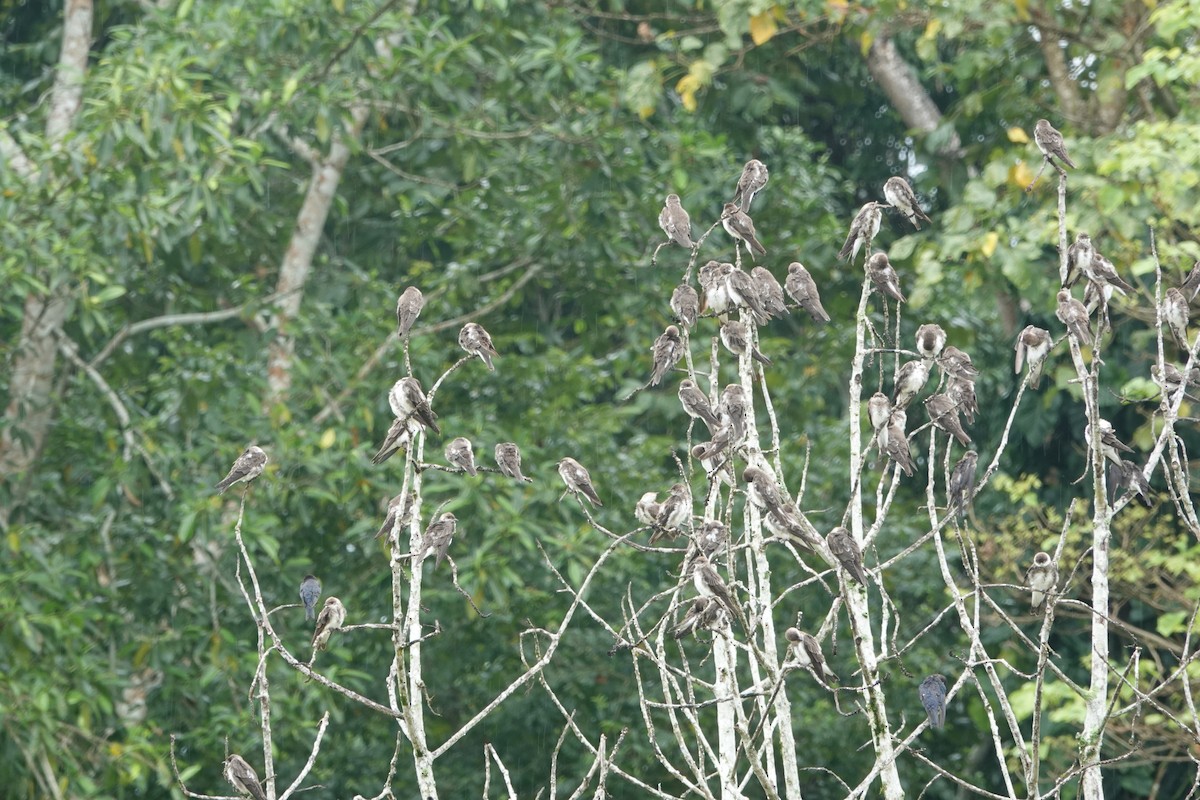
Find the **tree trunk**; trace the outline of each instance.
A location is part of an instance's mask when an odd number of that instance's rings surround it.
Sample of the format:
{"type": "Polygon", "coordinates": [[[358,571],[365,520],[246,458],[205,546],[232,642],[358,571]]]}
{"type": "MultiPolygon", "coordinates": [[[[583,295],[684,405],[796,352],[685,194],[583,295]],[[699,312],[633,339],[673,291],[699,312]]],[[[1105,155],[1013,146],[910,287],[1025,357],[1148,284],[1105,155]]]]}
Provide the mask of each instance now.
{"type": "MultiPolygon", "coordinates": [[[[899,54],[891,38],[881,37],[872,44],[867,55],[867,63],[869,71],[886,95],[892,105],[908,127],[924,134],[931,134],[942,125],[942,114],[916,75],[913,69],[899,54]]],[[[940,156],[957,157],[962,155],[961,141],[955,131],[937,150],[940,156]]]]}

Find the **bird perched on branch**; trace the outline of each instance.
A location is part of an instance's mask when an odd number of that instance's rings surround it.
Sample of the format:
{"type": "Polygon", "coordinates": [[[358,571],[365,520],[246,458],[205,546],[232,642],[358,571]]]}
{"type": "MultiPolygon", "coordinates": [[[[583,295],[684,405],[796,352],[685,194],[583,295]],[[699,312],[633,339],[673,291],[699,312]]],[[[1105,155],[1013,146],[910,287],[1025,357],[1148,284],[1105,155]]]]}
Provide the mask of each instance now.
{"type": "Polygon", "coordinates": [[[1038,552],[1035,556],[1033,563],[1027,572],[1025,581],[1026,585],[1031,591],[1031,603],[1034,610],[1040,607],[1048,594],[1052,593],[1058,578],[1058,570],[1048,553],[1038,552]]]}
{"type": "Polygon", "coordinates": [[[732,203],[726,203],[723,209],[721,220],[722,225],[726,231],[733,239],[745,243],[752,253],[765,256],[766,250],[758,239],[753,221],[747,214],[732,203]]]}
{"type": "Polygon", "coordinates": [[[970,447],[971,443],[970,438],[965,431],[959,418],[959,406],[948,394],[940,393],[931,396],[925,400],[925,406],[931,420],[936,427],[951,435],[964,447],[970,447]]]}
{"type": "Polygon", "coordinates": [[[794,627],[789,627],[785,632],[785,638],[789,643],[789,647],[791,652],[800,666],[810,670],[823,682],[827,679],[840,683],[839,677],[828,667],[819,643],[813,636],[794,627]]]}
{"type": "Polygon", "coordinates": [[[652,359],[653,367],[649,385],[654,386],[660,382],[665,374],[675,366],[684,355],[685,347],[683,339],[679,330],[675,325],[669,325],[656,340],[652,348],[652,359]]]}
{"type": "Polygon", "coordinates": [[[315,609],[315,604],[321,593],[321,582],[314,576],[310,574],[304,576],[299,588],[299,595],[305,608],[306,620],[315,620],[316,616],[315,609]]]}
{"type": "Polygon", "coordinates": [[[346,617],[346,609],[337,597],[329,596],[326,600],[317,620],[312,641],[313,656],[310,660],[310,667],[315,659],[316,653],[326,649],[331,635],[343,627],[346,617]]]}
{"type": "Polygon", "coordinates": [[[661,504],[658,502],[657,493],[651,491],[644,493],[635,506],[634,515],[637,520],[646,526],[653,526],[661,510],[661,504]]]}
{"type": "Polygon", "coordinates": [[[901,212],[903,216],[911,222],[917,230],[921,229],[920,220],[931,223],[930,219],[921,209],[915,193],[906,180],[900,177],[892,177],[887,180],[883,188],[885,198],[889,204],[901,212]]]}
{"type": "Polygon", "coordinates": [[[420,423],[411,417],[394,418],[384,439],[372,460],[373,465],[380,465],[401,449],[407,449],[411,444],[413,437],[420,432],[420,423]]]}
{"type": "Polygon", "coordinates": [[[862,556],[850,532],[845,527],[836,527],[826,537],[827,546],[844,571],[861,585],[866,586],[867,582],[867,575],[863,565],[862,556]]]}
{"type": "Polygon", "coordinates": [[[915,338],[917,352],[928,362],[936,360],[941,353],[947,342],[947,334],[943,328],[937,324],[927,323],[920,326],[917,330],[915,338]]]}
{"type": "Polygon", "coordinates": [[[564,457],[558,464],[558,471],[569,492],[577,496],[583,496],[594,506],[598,507],[603,505],[596,492],[587,469],[574,459],[570,457],[564,457]]]}
{"type": "Polygon", "coordinates": [[[1093,343],[1089,325],[1089,317],[1086,307],[1079,301],[1073,298],[1068,290],[1062,288],[1057,295],[1058,307],[1056,313],[1057,318],[1066,326],[1068,331],[1078,342],[1082,346],[1089,346],[1093,343]]]}
{"type": "Polygon", "coordinates": [[[701,630],[715,630],[723,626],[726,613],[723,609],[721,603],[716,597],[698,596],[692,600],[683,618],[672,630],[672,636],[677,640],[701,630]]]}
{"type": "Polygon", "coordinates": [[[1044,361],[1049,352],[1052,345],[1052,338],[1048,331],[1035,326],[1029,325],[1019,334],[1015,348],[1015,359],[1014,372],[1020,375],[1024,362],[1028,362],[1030,387],[1036,390],[1039,386],[1044,361]]]}
{"type": "Polygon", "coordinates": [[[1189,349],[1187,330],[1189,319],[1189,304],[1182,291],[1176,288],[1168,288],[1165,295],[1162,312],[1162,318],[1167,324],[1178,347],[1185,350],[1189,349]]]}
{"type": "Polygon", "coordinates": [[[722,342],[731,353],[739,357],[748,352],[754,360],[766,366],[770,366],[773,362],[759,351],[753,342],[751,332],[748,325],[738,320],[731,319],[722,323],[720,329],[720,337],[722,342]]]}
{"type": "Polygon", "coordinates": [[[919,697],[927,715],[931,727],[937,729],[943,728],[945,723],[946,703],[946,696],[947,692],[944,675],[933,674],[923,680],[919,687],[919,697]]]}
{"type": "Polygon", "coordinates": [[[492,359],[499,355],[493,344],[490,334],[479,323],[469,322],[461,329],[458,339],[459,346],[469,355],[473,355],[479,357],[490,371],[494,371],[494,365],[492,359]]]}
{"type": "Polygon", "coordinates": [[[881,225],[883,204],[873,201],[865,204],[860,208],[852,222],[846,239],[838,255],[838,259],[854,261],[860,249],[865,246],[868,251],[874,238],[878,233],[881,225]]]}
{"type": "Polygon", "coordinates": [[[952,472],[947,490],[947,512],[956,514],[960,519],[967,508],[974,493],[978,458],[977,452],[969,449],[956,464],[952,472]]]}
{"type": "Polygon", "coordinates": [[[866,269],[867,275],[878,292],[899,302],[907,302],[901,290],[897,272],[891,264],[886,253],[877,252],[867,260],[866,269]]]}
{"type": "Polygon", "coordinates": [[[385,518],[374,538],[378,539],[388,535],[394,529],[400,529],[411,523],[412,517],[412,496],[403,492],[394,496],[388,503],[385,518]]]}
{"type": "Polygon", "coordinates": [[[457,518],[452,512],[444,512],[425,529],[421,542],[418,562],[432,555],[436,555],[435,569],[440,566],[447,555],[449,547],[457,530],[457,518]]]}
{"type": "Polygon", "coordinates": [[[712,407],[707,395],[698,387],[694,381],[689,378],[681,381],[678,391],[678,397],[685,412],[689,417],[703,421],[711,433],[716,431],[720,424],[715,412],[712,407]]]}
{"type": "Polygon", "coordinates": [[[465,437],[457,437],[450,442],[445,449],[445,456],[448,462],[471,476],[475,476],[478,474],[474,459],[472,442],[465,437]]]}
{"type": "Polygon", "coordinates": [[[215,488],[222,494],[233,485],[240,482],[248,483],[258,477],[263,471],[268,460],[266,453],[263,449],[255,445],[251,445],[237,458],[226,477],[216,484],[215,488]]]}
{"type": "Polygon", "coordinates": [[[389,403],[394,415],[398,418],[405,419],[412,418],[426,427],[440,434],[440,429],[437,424],[438,417],[429,404],[419,381],[412,377],[404,377],[395,382],[389,392],[389,403]]]}
{"type": "Polygon", "coordinates": [[[686,527],[690,527],[693,501],[690,489],[686,483],[676,483],[672,487],[668,496],[661,504],[653,521],[655,530],[649,540],[649,544],[653,545],[666,536],[676,537],[686,527]]]}
{"type": "Polygon", "coordinates": [[[736,186],[733,203],[744,211],[748,212],[754,198],[765,186],[769,179],[769,171],[765,164],[756,159],[751,159],[745,164],[736,186]]]}
{"type": "Polygon", "coordinates": [[[255,800],[265,800],[266,796],[255,771],[239,754],[231,754],[222,765],[225,779],[239,794],[251,797],[255,800]]]}
{"type": "Polygon", "coordinates": [[[425,300],[419,289],[414,286],[408,286],[397,299],[396,313],[398,330],[398,337],[402,339],[408,334],[422,310],[425,300]]]}
{"type": "MultiPolygon", "coordinates": [[[[1099,419],[1100,441],[1100,448],[1103,456],[1119,467],[1123,459],[1120,453],[1130,453],[1134,452],[1130,447],[1119,440],[1111,423],[1104,419],[1099,419]]],[[[1092,430],[1089,422],[1085,427],[1085,441],[1090,443],[1092,439],[1092,430]]]]}
{"type": "Polygon", "coordinates": [[[756,266],[751,270],[750,275],[758,298],[770,318],[781,318],[790,313],[787,308],[783,288],[770,270],[760,266],[756,266]]]}
{"type": "Polygon", "coordinates": [[[679,323],[689,329],[694,327],[699,315],[700,304],[699,297],[695,289],[686,283],[676,287],[672,294],[670,302],[670,307],[679,323]]]}
{"type": "Polygon", "coordinates": [[[1047,161],[1053,164],[1057,160],[1072,168],[1077,167],[1067,154],[1062,134],[1057,130],[1045,119],[1039,119],[1035,125],[1034,134],[1035,143],[1047,161]]]}
{"type": "Polygon", "coordinates": [[[807,269],[799,262],[791,262],[788,267],[788,275],[785,281],[785,288],[788,295],[803,309],[808,313],[812,320],[821,324],[829,322],[830,317],[823,307],[817,286],[807,269]]]}
{"type": "Polygon", "coordinates": [[[896,373],[894,383],[894,396],[892,400],[892,408],[906,409],[909,404],[924,387],[929,377],[929,368],[923,360],[912,360],[902,365],[896,373]]]}
{"type": "Polygon", "coordinates": [[[660,213],[658,221],[660,226],[671,242],[687,249],[692,249],[694,245],[691,236],[691,224],[689,215],[682,206],[678,194],[667,194],[664,206],[660,213]]]}
{"type": "Polygon", "coordinates": [[[912,457],[909,443],[906,434],[907,415],[903,409],[894,409],[890,414],[881,439],[881,450],[893,461],[897,463],[907,476],[911,477],[915,470],[916,464],[912,457]]]}
{"type": "Polygon", "coordinates": [[[503,475],[524,482],[533,482],[530,478],[523,475],[521,471],[521,453],[519,448],[515,443],[507,442],[497,444],[494,451],[494,457],[498,468],[503,475]]]}

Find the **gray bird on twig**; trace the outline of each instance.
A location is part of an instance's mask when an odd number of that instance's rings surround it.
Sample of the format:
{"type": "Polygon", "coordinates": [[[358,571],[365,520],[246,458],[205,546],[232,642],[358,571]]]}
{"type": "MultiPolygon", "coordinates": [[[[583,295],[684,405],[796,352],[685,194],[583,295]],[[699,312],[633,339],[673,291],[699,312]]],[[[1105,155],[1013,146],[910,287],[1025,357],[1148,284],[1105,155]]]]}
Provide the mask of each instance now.
{"type": "Polygon", "coordinates": [[[397,299],[396,314],[398,330],[398,337],[402,339],[408,334],[422,310],[425,301],[421,291],[414,286],[408,286],[397,299]]]}
{"type": "Polygon", "coordinates": [[[255,770],[239,754],[231,754],[222,765],[225,779],[239,794],[251,797],[255,800],[265,800],[266,796],[262,788],[255,770]]]}
{"type": "Polygon", "coordinates": [[[1034,134],[1035,143],[1047,161],[1053,164],[1057,160],[1072,168],[1077,167],[1067,154],[1062,134],[1057,130],[1045,119],[1039,119],[1035,125],[1034,134]]]}
{"type": "Polygon", "coordinates": [[[923,680],[919,687],[919,697],[927,715],[931,727],[937,729],[943,728],[945,723],[946,705],[946,685],[944,676],[937,674],[933,674],[923,680]]]}
{"type": "Polygon", "coordinates": [[[305,608],[306,620],[315,620],[316,616],[315,609],[315,603],[319,599],[321,592],[321,582],[314,576],[309,574],[304,576],[299,588],[299,595],[305,608]]]}
{"type": "Polygon", "coordinates": [[[258,477],[263,471],[268,460],[265,451],[256,445],[251,445],[237,458],[226,477],[216,484],[216,489],[222,494],[233,485],[240,482],[248,483],[258,477]]]}
{"type": "Polygon", "coordinates": [[[931,223],[930,219],[921,209],[915,193],[907,181],[900,177],[892,177],[887,180],[883,188],[885,198],[889,204],[901,212],[903,216],[911,222],[917,230],[921,229],[920,220],[931,223]]]}
{"type": "Polygon", "coordinates": [[[682,206],[678,194],[667,194],[665,204],[658,218],[659,225],[667,236],[669,241],[689,250],[694,246],[691,236],[691,224],[689,215],[682,206]]]}

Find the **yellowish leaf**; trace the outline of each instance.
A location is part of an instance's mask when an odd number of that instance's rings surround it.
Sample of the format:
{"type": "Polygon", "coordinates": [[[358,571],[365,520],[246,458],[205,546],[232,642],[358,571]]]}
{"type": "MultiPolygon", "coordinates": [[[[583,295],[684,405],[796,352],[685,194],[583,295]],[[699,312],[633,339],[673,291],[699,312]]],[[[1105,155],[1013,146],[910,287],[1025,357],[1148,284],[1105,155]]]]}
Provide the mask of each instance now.
{"type": "Polygon", "coordinates": [[[336,440],[336,431],[332,427],[324,431],[319,441],[319,445],[321,449],[326,450],[333,446],[336,440]]]}
{"type": "Polygon", "coordinates": [[[697,108],[696,93],[699,89],[701,85],[699,78],[696,75],[689,73],[679,80],[675,87],[677,92],[680,96],[684,108],[690,112],[694,112],[697,108]]]}
{"type": "Polygon", "coordinates": [[[1010,167],[1008,179],[1011,184],[1019,188],[1023,189],[1029,185],[1033,180],[1034,174],[1026,162],[1021,161],[1010,167]]]}
{"type": "Polygon", "coordinates": [[[750,18],[749,25],[751,38],[755,45],[762,45],[769,41],[776,33],[778,29],[775,19],[770,10],[766,12],[755,15],[750,18]]]}
{"type": "Polygon", "coordinates": [[[1029,10],[1029,0],[1014,0],[1014,3],[1018,19],[1022,21],[1027,21],[1030,19],[1029,10]]]}
{"type": "Polygon", "coordinates": [[[1030,140],[1024,129],[1018,126],[1007,128],[1007,136],[1010,142],[1016,143],[1027,144],[1030,140]]]}
{"type": "Polygon", "coordinates": [[[985,257],[990,258],[996,250],[999,242],[999,233],[992,231],[986,234],[981,245],[981,251],[985,257]]]}
{"type": "Polygon", "coordinates": [[[10,550],[14,553],[20,552],[20,538],[18,533],[14,526],[14,528],[10,530],[7,536],[7,543],[10,550]]]}
{"type": "Polygon", "coordinates": [[[331,0],[331,3],[334,9],[340,14],[344,14],[345,10],[345,0],[331,0]]]}
{"type": "Polygon", "coordinates": [[[942,27],[942,24],[940,20],[936,18],[931,18],[928,22],[924,32],[922,38],[929,40],[935,40],[942,27]]]}
{"type": "Polygon", "coordinates": [[[869,52],[873,43],[874,37],[872,33],[864,30],[860,37],[860,47],[862,55],[865,57],[869,52]]]}
{"type": "Polygon", "coordinates": [[[638,114],[641,119],[647,119],[655,113],[655,106],[651,105],[643,105],[638,108],[638,114]]]}

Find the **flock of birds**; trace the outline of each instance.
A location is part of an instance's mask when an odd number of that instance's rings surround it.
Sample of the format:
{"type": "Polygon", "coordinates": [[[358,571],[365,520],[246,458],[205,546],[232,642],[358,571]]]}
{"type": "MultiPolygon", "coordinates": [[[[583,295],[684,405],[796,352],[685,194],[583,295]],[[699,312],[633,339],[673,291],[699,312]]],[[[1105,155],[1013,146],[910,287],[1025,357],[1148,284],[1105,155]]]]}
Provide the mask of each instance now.
{"type": "MultiPolygon", "coordinates": [[[[799,262],[790,262],[783,285],[763,265],[744,272],[738,265],[710,260],[698,270],[699,293],[687,280],[673,290],[669,305],[676,319],[653,344],[650,386],[656,386],[674,370],[688,348],[686,335],[704,317],[716,317],[720,341],[728,351],[768,367],[773,362],[757,349],[755,328],[800,307],[817,325],[830,322],[812,274],[799,262]],[[730,315],[744,309],[753,325],[730,315]]],[[[931,423],[967,449],[953,469],[947,489],[947,512],[962,515],[974,493],[978,455],[962,422],[973,424],[978,410],[974,381],[979,373],[966,352],[950,344],[942,327],[929,323],[919,326],[915,339],[917,357],[901,365],[894,375],[892,395],[876,391],[866,405],[874,436],[869,444],[910,477],[915,466],[907,436],[908,408],[924,389],[936,367],[940,372],[939,389],[922,401],[931,423]]],[[[713,484],[734,485],[734,454],[748,459],[741,475],[748,500],[763,511],[765,528],[811,552],[828,553],[845,576],[866,587],[869,578],[853,534],[839,525],[821,541],[800,524],[798,507],[780,486],[756,447],[742,449],[751,428],[753,406],[742,385],[733,382],[711,399],[690,375],[679,382],[678,397],[686,415],[705,424],[711,438],[691,449],[713,484]]],[[[661,503],[656,492],[645,492],[634,508],[635,519],[652,530],[649,544],[686,534],[691,541],[681,574],[691,574],[696,594],[671,632],[676,639],[703,631],[718,631],[735,619],[748,630],[746,615],[710,559],[728,542],[729,530],[719,519],[695,520],[690,486],[680,482],[661,503]]],[[[1111,295],[1135,291],[1082,232],[1068,251],[1068,277],[1058,295],[1057,317],[1081,346],[1092,344],[1091,316],[1098,307],[1105,316],[1111,295]],[[1082,277],[1087,281],[1082,303],[1070,291],[1082,277]]],[[[906,303],[898,274],[884,251],[871,252],[885,208],[895,209],[918,230],[929,220],[907,180],[892,176],[883,187],[885,202],[869,201],[856,213],[838,257],[852,262],[865,250],[864,272],[885,302],[906,303]]],[[[372,461],[378,465],[409,445],[424,428],[440,434],[438,419],[418,379],[408,375],[396,381],[387,396],[395,418],[372,461]]],[[[754,158],[745,164],[731,201],[724,204],[719,222],[738,247],[744,245],[753,257],[767,254],[748,211],[769,180],[768,166],[754,158]]],[[[1111,424],[1100,419],[1101,449],[1111,463],[1109,493],[1129,490],[1148,506],[1150,490],[1140,468],[1123,457],[1133,450],[1118,440],[1111,424]]],[[[338,598],[328,596],[319,614],[314,611],[322,586],[315,576],[305,575],[299,592],[308,620],[315,619],[312,660],[345,623],[346,609],[338,598]]],[[[1030,387],[1036,390],[1053,341],[1050,331],[1030,325],[1016,339],[1015,373],[1028,368],[1030,387]]],[[[1200,261],[1179,287],[1167,290],[1163,316],[1180,348],[1187,348],[1188,305],[1200,289],[1200,261]]],[[[789,662],[812,673],[822,684],[838,678],[827,665],[817,638],[791,626],[785,632],[789,662]]],[[[453,512],[436,513],[412,554],[416,566],[432,555],[440,566],[458,529],[453,512]]],[[[658,220],[669,242],[696,253],[690,218],[677,194],[669,194],[658,220]]],[[[1025,577],[1035,611],[1055,590],[1059,572],[1049,553],[1038,552],[1025,577]]],[[[586,467],[567,456],[557,463],[567,492],[595,507],[603,505],[586,467]]],[[[269,458],[261,448],[251,444],[216,487],[220,492],[260,476],[269,458]]],[[[947,687],[943,676],[935,673],[922,681],[917,691],[933,728],[944,726],[947,687]]],[[[476,356],[492,371],[498,353],[484,327],[470,321],[462,329],[457,340],[468,356],[476,356]]],[[[1045,120],[1036,122],[1035,141],[1047,163],[1074,167],[1060,133],[1045,120]]],[[[225,777],[238,791],[262,800],[263,792],[252,767],[235,753],[225,761],[225,777]]],[[[399,338],[407,338],[426,301],[419,289],[410,285],[398,298],[396,313],[399,338]]],[[[389,536],[412,523],[411,498],[402,493],[391,500],[376,538],[389,536]]],[[[519,481],[530,481],[521,471],[521,452],[514,442],[495,445],[496,472],[519,481]]],[[[444,450],[452,470],[477,475],[472,442],[457,436],[444,450]]],[[[1164,375],[1154,375],[1167,393],[1185,388],[1181,371],[1168,364],[1164,375]]]]}

